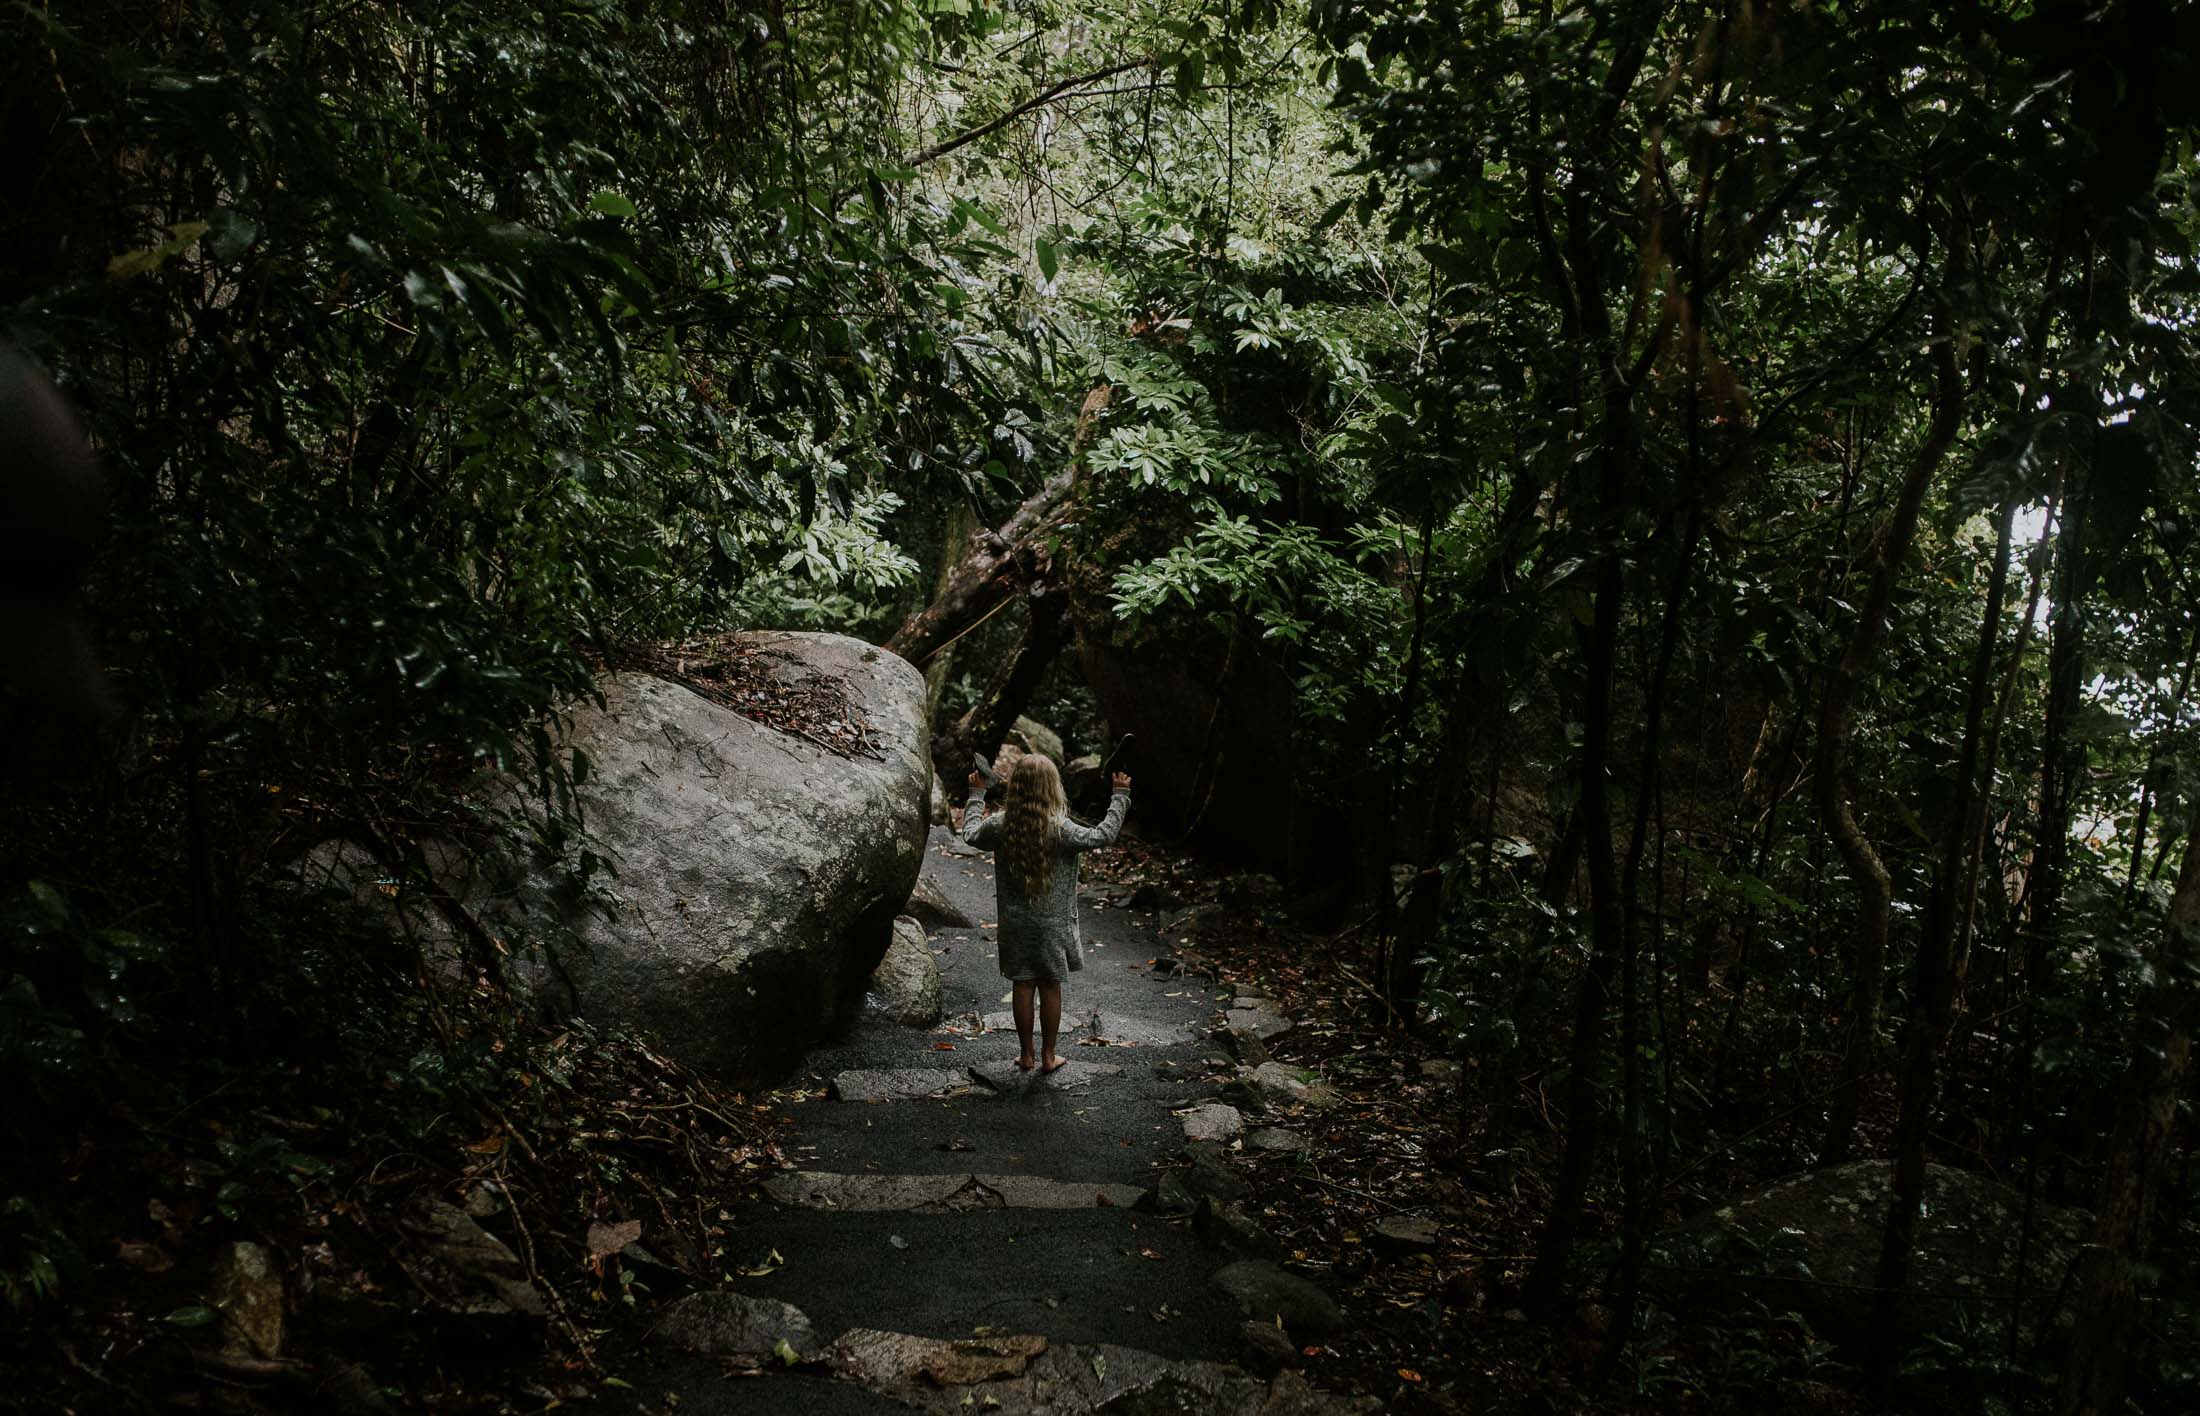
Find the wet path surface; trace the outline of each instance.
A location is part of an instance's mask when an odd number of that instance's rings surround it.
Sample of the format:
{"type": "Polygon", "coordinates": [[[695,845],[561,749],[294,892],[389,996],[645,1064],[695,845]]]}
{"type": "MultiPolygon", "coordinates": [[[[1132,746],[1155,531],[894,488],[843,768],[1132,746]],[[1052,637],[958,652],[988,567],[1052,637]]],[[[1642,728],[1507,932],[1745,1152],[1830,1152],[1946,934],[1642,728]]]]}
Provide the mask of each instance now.
{"type": "Polygon", "coordinates": [[[934,1031],[906,1027],[871,1009],[836,1040],[814,1051],[782,1094],[797,1122],[781,1138],[792,1166],[731,1217],[728,1285],[741,1327],[763,1299],[793,1305],[815,1333],[793,1345],[824,1360],[760,1375],[728,1375],[755,1362],[666,1350],[633,1382],[639,1410],[837,1412],[940,1410],[1308,1412],[1331,1409],[1288,1374],[1275,1386],[1236,1367],[1246,1313],[1210,1277],[1238,1256],[1203,1245],[1188,1222],[1154,1213],[1150,1190],[1183,1160],[1186,1109],[1213,1098],[1230,1073],[1209,1034],[1231,1007],[1231,993],[1172,973],[1152,914],[1110,907],[1104,890],[1087,892],[1081,911],[1087,961],[1065,988],[1061,1073],[1022,1074],[993,943],[992,860],[935,829],[924,872],[975,927],[927,930],[941,973],[944,1022],[934,1031]],[[1044,1356],[1025,1358],[1032,1338],[1044,1338],[1044,1356]]]}

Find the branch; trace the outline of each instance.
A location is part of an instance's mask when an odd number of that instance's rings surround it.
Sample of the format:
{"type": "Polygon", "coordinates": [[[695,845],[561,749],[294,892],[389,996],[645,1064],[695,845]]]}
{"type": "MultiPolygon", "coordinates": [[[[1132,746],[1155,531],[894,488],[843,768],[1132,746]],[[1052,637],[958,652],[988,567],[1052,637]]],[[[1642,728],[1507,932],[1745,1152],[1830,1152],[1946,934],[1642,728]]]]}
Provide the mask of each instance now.
{"type": "Polygon", "coordinates": [[[1068,92],[1153,63],[1151,59],[1143,57],[1108,66],[1086,74],[1061,80],[987,122],[922,150],[909,159],[907,166],[916,167],[937,159],[994,133],[1023,115],[1056,99],[1068,92]]]}

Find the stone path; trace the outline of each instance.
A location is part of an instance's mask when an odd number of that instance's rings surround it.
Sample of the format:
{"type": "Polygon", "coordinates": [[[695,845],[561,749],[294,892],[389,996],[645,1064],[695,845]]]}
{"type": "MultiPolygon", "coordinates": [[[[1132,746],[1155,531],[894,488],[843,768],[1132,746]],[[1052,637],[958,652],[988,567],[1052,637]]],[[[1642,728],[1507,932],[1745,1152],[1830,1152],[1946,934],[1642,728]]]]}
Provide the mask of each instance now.
{"type": "Polygon", "coordinates": [[[1085,903],[1086,968],[1066,988],[1062,1048],[1071,1065],[1049,1077],[1020,1072],[993,945],[991,860],[935,830],[926,857],[927,882],[977,924],[926,931],[940,968],[945,1023],[925,1032],[873,1009],[837,1042],[814,1052],[796,1084],[799,1122],[782,1141],[797,1168],[774,1175],[732,1220],[726,1289],[682,1298],[656,1321],[658,1364],[636,1383],[637,1409],[697,1412],[1201,1412],[1269,1416],[1362,1410],[1318,1392],[1285,1365],[1344,1321],[1325,1293],[1275,1265],[1281,1251],[1237,1201],[1245,1190],[1231,1169],[1236,1148],[1292,1149],[1292,1122],[1329,1102],[1319,1078],[1266,1060],[1265,1044],[1291,1026],[1270,1006],[1148,965],[1167,951],[1150,915],[1085,903]]]}

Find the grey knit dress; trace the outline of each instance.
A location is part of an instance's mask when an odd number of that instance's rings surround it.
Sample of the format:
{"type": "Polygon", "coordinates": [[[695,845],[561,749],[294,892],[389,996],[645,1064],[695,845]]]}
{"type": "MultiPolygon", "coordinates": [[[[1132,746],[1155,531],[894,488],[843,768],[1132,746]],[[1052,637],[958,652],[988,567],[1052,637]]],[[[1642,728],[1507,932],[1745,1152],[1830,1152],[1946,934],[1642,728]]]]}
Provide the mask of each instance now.
{"type": "MultiPolygon", "coordinates": [[[[1089,827],[1064,817],[1053,845],[1048,889],[1039,896],[1026,896],[1004,881],[998,882],[998,961],[1001,974],[1014,982],[1060,982],[1083,966],[1077,913],[1078,854],[1107,845],[1116,840],[1129,806],[1129,792],[1117,789],[1101,822],[1089,827]]],[[[983,790],[973,792],[966,804],[962,827],[964,841],[990,850],[998,840],[1002,817],[986,816],[983,790]]]]}

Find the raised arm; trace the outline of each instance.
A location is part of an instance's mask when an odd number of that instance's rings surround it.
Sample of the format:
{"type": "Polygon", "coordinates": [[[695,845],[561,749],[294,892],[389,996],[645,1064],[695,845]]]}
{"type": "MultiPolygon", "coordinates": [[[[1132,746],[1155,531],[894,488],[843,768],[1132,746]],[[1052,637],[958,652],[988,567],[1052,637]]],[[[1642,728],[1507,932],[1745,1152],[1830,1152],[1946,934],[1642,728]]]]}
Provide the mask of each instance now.
{"type": "Polygon", "coordinates": [[[982,780],[972,773],[961,828],[961,835],[965,842],[980,848],[990,848],[997,838],[999,830],[999,818],[987,816],[985,810],[985,788],[982,780]]]}
{"type": "Polygon", "coordinates": [[[1061,830],[1062,839],[1075,849],[1082,851],[1106,846],[1114,842],[1120,831],[1130,803],[1128,776],[1120,773],[1115,776],[1115,784],[1107,812],[1098,824],[1088,827],[1071,820],[1064,820],[1061,830]]]}

